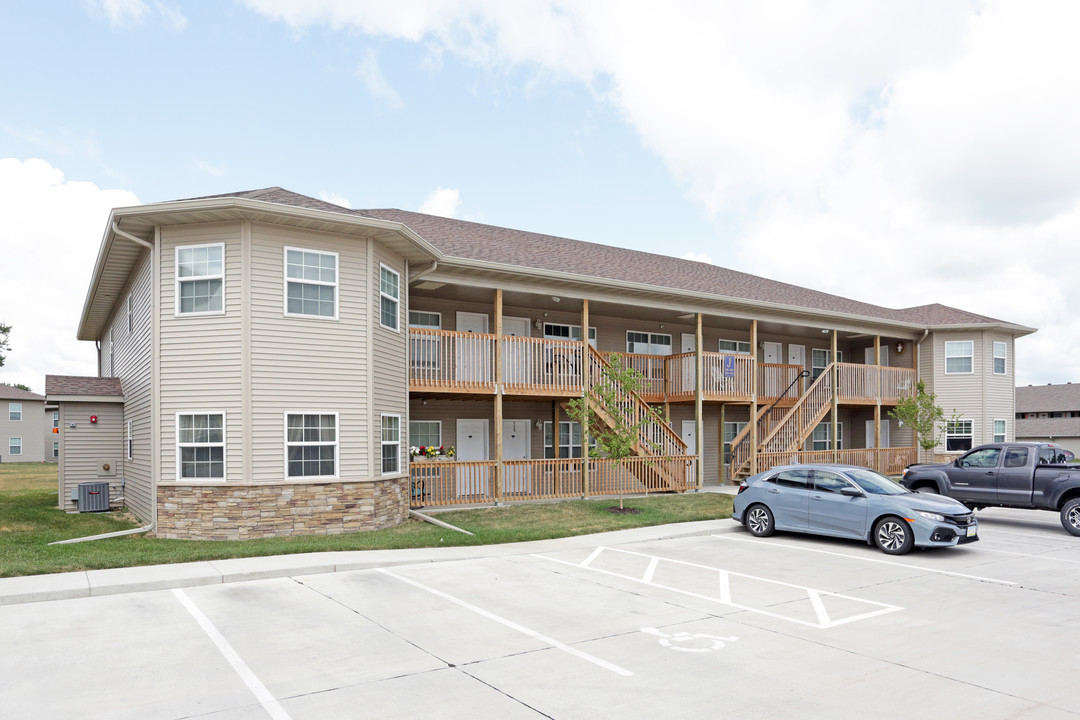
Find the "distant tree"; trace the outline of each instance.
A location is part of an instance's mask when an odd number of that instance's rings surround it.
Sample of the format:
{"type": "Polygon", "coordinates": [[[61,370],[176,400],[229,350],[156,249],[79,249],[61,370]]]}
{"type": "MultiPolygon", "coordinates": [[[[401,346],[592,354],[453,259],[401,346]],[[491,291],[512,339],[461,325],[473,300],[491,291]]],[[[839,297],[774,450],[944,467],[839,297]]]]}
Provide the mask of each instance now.
{"type": "Polygon", "coordinates": [[[21,384],[15,384],[14,387],[28,392],[32,392],[31,388],[25,385],[21,384]]]}
{"type": "Polygon", "coordinates": [[[949,421],[955,420],[955,410],[953,418],[946,418],[944,411],[936,402],[936,394],[926,392],[925,382],[918,380],[916,386],[916,394],[899,400],[895,408],[889,411],[888,415],[898,420],[901,426],[907,425],[913,429],[917,435],[919,445],[924,452],[929,452],[939,445],[949,421]]]}
{"type": "Polygon", "coordinates": [[[0,322],[0,367],[4,366],[5,355],[4,353],[10,349],[10,346],[8,336],[11,330],[11,326],[4,323],[0,322]]]}

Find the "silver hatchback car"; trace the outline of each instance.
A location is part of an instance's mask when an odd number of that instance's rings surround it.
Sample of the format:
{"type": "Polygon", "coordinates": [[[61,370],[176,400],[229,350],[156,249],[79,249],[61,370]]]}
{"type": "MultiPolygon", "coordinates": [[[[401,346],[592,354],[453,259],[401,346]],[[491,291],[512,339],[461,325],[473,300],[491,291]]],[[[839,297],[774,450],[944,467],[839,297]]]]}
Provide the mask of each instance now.
{"type": "Polygon", "coordinates": [[[972,511],[958,501],[940,495],[910,491],[879,473],[862,467],[843,465],[792,465],[776,467],[749,478],[742,483],[734,500],[733,519],[744,525],[753,536],[766,537],[776,530],[809,533],[863,540],[890,554],[903,554],[915,547],[946,547],[978,540],[978,524],[972,511]]]}

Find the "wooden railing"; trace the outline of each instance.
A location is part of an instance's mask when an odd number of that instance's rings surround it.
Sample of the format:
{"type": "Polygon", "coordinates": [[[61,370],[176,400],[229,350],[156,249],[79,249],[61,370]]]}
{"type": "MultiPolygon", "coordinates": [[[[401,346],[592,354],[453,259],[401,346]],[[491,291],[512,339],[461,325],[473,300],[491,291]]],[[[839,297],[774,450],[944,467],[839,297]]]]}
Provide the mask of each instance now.
{"type": "Polygon", "coordinates": [[[757,397],[759,402],[772,402],[781,399],[781,395],[787,391],[783,398],[784,403],[794,402],[802,393],[802,382],[792,385],[804,368],[797,365],[760,363],[759,368],[759,380],[757,397]]]}
{"type": "Polygon", "coordinates": [[[612,356],[617,355],[621,358],[622,366],[634,369],[642,378],[639,393],[648,402],[663,402],[665,398],[665,380],[667,376],[666,361],[672,356],[606,352],[598,354],[609,362],[612,356]]]}
{"type": "Polygon", "coordinates": [[[900,475],[906,466],[917,461],[917,448],[913,447],[903,448],[880,448],[803,451],[766,452],[758,454],[758,471],[763,472],[779,465],[835,463],[855,465],[869,468],[886,475],[900,475]]]}
{"type": "Polygon", "coordinates": [[[410,390],[436,390],[462,392],[495,392],[494,352],[496,335],[491,334],[458,332],[413,328],[409,330],[410,336],[410,390]]]}
{"type": "Polygon", "coordinates": [[[760,438],[760,452],[777,452],[797,450],[807,436],[831,408],[831,386],[832,364],[811,385],[785,415],[764,437],[760,438]]]}
{"type": "Polygon", "coordinates": [[[583,476],[584,459],[504,460],[502,492],[497,495],[495,484],[497,462],[493,460],[475,462],[446,460],[413,461],[410,465],[411,490],[410,507],[466,505],[533,500],[562,499],[626,494],[633,495],[661,491],[683,492],[695,487],[697,457],[684,455],[668,457],[637,457],[624,459],[621,463],[607,458],[593,458],[589,460],[589,481],[586,489],[583,476]],[[663,488],[649,480],[664,477],[663,488]]]}
{"type": "Polygon", "coordinates": [[[583,381],[582,366],[582,344],[576,341],[509,336],[504,336],[502,344],[503,350],[503,373],[504,391],[508,394],[569,394],[580,393],[583,381]]]}

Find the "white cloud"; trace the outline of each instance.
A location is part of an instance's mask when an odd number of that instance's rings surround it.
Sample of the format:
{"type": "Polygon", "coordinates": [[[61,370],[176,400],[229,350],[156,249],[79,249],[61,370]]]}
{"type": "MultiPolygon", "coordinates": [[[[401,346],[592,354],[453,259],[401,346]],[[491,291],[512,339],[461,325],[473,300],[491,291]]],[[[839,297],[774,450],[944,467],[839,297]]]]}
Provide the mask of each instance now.
{"type": "Polygon", "coordinates": [[[164,23],[174,31],[179,32],[185,29],[187,20],[178,6],[167,4],[163,2],[146,2],[146,0],[87,0],[87,4],[91,9],[103,12],[113,27],[141,26],[148,17],[155,15],[160,16],[164,23]]]}
{"type": "Polygon", "coordinates": [[[383,74],[380,67],[374,50],[370,48],[366,52],[364,58],[358,68],[357,73],[364,83],[369,93],[376,99],[384,103],[392,109],[399,109],[403,106],[403,102],[397,91],[392,87],[383,74]]]}
{"type": "Polygon", "coordinates": [[[712,264],[712,260],[711,257],[703,253],[696,253],[692,251],[689,251],[679,257],[683,259],[712,264]]]}
{"type": "Polygon", "coordinates": [[[1040,328],[1038,335],[1019,341],[1018,382],[1080,379],[1080,324],[1067,309],[1080,307],[1080,254],[1073,249],[1080,227],[1080,48],[1074,38],[1080,5],[1052,0],[916,0],[904,3],[804,0],[759,3],[676,0],[662,4],[603,0],[573,1],[431,0],[355,3],[348,0],[245,0],[249,6],[300,31],[315,25],[416,42],[430,58],[449,53],[496,74],[525,70],[528,82],[579,82],[596,89],[597,101],[612,103],[687,192],[726,228],[739,227],[731,253],[739,269],[892,307],[938,302],[1040,328]]]}
{"type": "Polygon", "coordinates": [[[206,162],[197,158],[193,158],[191,165],[192,168],[195,172],[210,175],[214,177],[222,177],[227,173],[224,169],[213,166],[206,162]]]}
{"type": "Polygon", "coordinates": [[[424,200],[419,209],[421,213],[452,218],[456,217],[460,204],[460,195],[458,190],[439,187],[424,200]]]}
{"type": "Polygon", "coordinates": [[[73,342],[106,221],[111,208],[139,204],[131,192],[101,189],[90,183],[65,180],[62,171],[41,160],[4,158],[0,160],[0,217],[5,218],[0,233],[0,244],[4,249],[4,263],[0,275],[0,319],[12,326],[11,348],[0,371],[0,382],[24,384],[43,394],[45,374],[96,375],[96,354],[93,343],[73,342]]]}
{"type": "Polygon", "coordinates": [[[346,208],[352,209],[350,201],[342,195],[324,190],[319,193],[318,197],[324,201],[330,203],[346,208]]]}

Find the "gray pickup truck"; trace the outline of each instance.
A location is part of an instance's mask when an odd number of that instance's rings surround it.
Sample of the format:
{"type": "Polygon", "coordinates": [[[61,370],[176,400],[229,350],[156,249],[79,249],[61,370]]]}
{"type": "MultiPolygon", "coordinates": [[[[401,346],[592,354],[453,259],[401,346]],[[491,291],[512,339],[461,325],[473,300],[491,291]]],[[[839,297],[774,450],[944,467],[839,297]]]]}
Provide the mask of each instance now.
{"type": "Polygon", "coordinates": [[[992,506],[1049,510],[1059,512],[1063,527],[1072,534],[1080,537],[1080,466],[1066,465],[1064,449],[1053,443],[1014,442],[983,445],[969,451],[949,464],[917,464],[906,467],[901,483],[908,489],[929,491],[959,500],[974,510],[992,506]]]}

